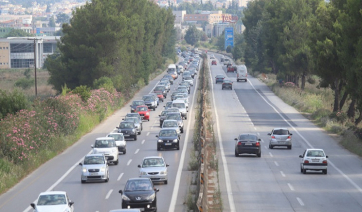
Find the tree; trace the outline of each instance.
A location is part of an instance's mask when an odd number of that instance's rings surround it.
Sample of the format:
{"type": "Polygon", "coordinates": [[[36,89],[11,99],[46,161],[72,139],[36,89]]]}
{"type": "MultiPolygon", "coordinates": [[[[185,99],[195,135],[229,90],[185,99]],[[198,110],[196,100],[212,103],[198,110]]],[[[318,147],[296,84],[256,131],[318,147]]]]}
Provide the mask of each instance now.
{"type": "Polygon", "coordinates": [[[60,24],[65,23],[69,23],[70,19],[70,15],[69,17],[68,15],[64,13],[60,13],[56,15],[56,23],[60,24]]]}
{"type": "Polygon", "coordinates": [[[4,36],[7,37],[28,37],[33,36],[33,35],[24,31],[20,29],[13,29],[6,35],[4,36]]]}
{"type": "Polygon", "coordinates": [[[195,25],[191,25],[187,31],[186,30],[185,40],[188,44],[193,45],[194,45],[198,42],[199,42],[201,38],[201,34],[199,30],[197,29],[195,25]]]}
{"type": "Polygon", "coordinates": [[[55,27],[56,26],[55,23],[54,17],[52,16],[49,21],[49,25],[48,23],[49,27],[55,27]]]}

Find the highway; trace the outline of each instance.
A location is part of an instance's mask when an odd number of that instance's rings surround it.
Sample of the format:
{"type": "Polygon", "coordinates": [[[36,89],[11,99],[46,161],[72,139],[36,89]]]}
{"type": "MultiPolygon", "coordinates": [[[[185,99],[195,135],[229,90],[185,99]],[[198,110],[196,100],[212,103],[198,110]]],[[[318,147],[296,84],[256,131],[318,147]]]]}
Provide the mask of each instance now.
{"type": "Polygon", "coordinates": [[[226,73],[225,66],[220,65],[220,55],[214,54],[218,60],[218,64],[212,66],[210,62],[210,78],[212,82],[214,116],[216,122],[214,130],[219,143],[219,164],[220,170],[219,174],[223,201],[224,211],[350,211],[362,211],[362,160],[341,147],[337,142],[322,129],[317,127],[293,108],[282,101],[264,84],[249,75],[247,82],[236,82],[236,73],[226,73]],[[300,160],[299,156],[308,148],[322,148],[329,157],[328,162],[328,174],[324,175],[320,172],[310,172],[304,175],[300,171],[300,160]],[[257,133],[262,140],[262,154],[261,158],[251,155],[243,155],[239,157],[234,156],[235,143],[234,139],[241,133],[257,133]],[[268,144],[270,136],[266,135],[275,127],[287,127],[293,134],[293,147],[290,151],[284,147],[269,149],[268,144]],[[222,74],[233,81],[233,90],[221,90],[221,83],[215,84],[214,80],[216,74],[222,74]]]}
{"type": "Polygon", "coordinates": [[[117,111],[98,126],[61,154],[43,165],[7,192],[0,196],[0,212],[22,212],[33,211],[29,204],[35,201],[41,192],[53,190],[66,191],[69,197],[74,203],[74,211],[87,212],[107,212],[113,209],[117,209],[121,208],[121,195],[118,190],[123,189],[127,179],[139,176],[139,169],[136,165],[141,164],[143,157],[158,155],[163,157],[168,165],[168,184],[154,184],[160,190],[157,194],[157,204],[159,212],[168,211],[170,207],[175,208],[179,211],[183,211],[185,206],[183,205],[187,192],[188,187],[182,186],[190,182],[186,182],[190,173],[187,171],[188,161],[188,153],[193,132],[195,91],[197,87],[197,81],[196,76],[189,97],[189,110],[188,119],[184,121],[184,132],[181,136],[181,143],[180,150],[173,150],[157,151],[156,147],[157,141],[156,135],[160,129],[158,116],[163,109],[166,101],[171,101],[171,94],[177,87],[181,80],[181,76],[171,85],[171,89],[164,102],[161,102],[156,111],[150,111],[150,122],[143,121],[143,130],[141,135],[138,135],[137,141],[127,140],[127,152],[125,155],[119,154],[119,165],[110,165],[110,180],[108,183],[98,182],[81,184],[81,168],[78,164],[83,161],[84,156],[91,152],[91,146],[97,137],[102,137],[113,131],[119,124],[124,116],[131,111],[129,105],[133,100],[142,99],[143,95],[147,94],[152,91],[155,86],[165,73],[163,73],[150,82],[147,86],[137,93],[133,99],[121,109],[117,111]],[[176,177],[178,181],[175,183],[176,177]]]}

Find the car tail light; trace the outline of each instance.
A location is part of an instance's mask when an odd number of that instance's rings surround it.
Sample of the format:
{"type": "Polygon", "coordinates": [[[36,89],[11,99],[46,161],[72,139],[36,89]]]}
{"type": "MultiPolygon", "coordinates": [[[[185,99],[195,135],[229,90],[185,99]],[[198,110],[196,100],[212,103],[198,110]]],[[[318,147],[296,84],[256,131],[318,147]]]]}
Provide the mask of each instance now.
{"type": "Polygon", "coordinates": [[[327,160],[323,160],[323,164],[327,164],[327,160]]]}
{"type": "Polygon", "coordinates": [[[256,146],[259,147],[260,145],[260,143],[258,142],[256,142],[256,146]]]}
{"type": "Polygon", "coordinates": [[[304,160],[304,163],[309,163],[309,161],[308,160],[304,160]]]}
{"type": "Polygon", "coordinates": [[[237,145],[239,146],[243,144],[239,141],[237,145]]]}
{"type": "Polygon", "coordinates": [[[244,76],[247,77],[247,74],[244,76]]]}
{"type": "Polygon", "coordinates": [[[275,139],[275,136],[271,136],[271,138],[275,139]]]}
{"type": "Polygon", "coordinates": [[[291,136],[288,136],[288,139],[291,139],[291,136]]]}

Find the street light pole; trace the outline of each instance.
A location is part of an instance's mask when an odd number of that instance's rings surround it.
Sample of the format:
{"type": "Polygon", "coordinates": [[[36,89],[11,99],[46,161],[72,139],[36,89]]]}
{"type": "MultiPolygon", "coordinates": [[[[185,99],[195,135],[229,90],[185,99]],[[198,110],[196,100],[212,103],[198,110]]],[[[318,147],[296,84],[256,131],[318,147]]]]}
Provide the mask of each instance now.
{"type": "Polygon", "coordinates": [[[36,64],[36,49],[37,45],[36,41],[39,40],[41,40],[41,38],[28,38],[28,40],[33,40],[34,42],[34,64],[35,80],[35,96],[37,96],[37,79],[36,64]]]}

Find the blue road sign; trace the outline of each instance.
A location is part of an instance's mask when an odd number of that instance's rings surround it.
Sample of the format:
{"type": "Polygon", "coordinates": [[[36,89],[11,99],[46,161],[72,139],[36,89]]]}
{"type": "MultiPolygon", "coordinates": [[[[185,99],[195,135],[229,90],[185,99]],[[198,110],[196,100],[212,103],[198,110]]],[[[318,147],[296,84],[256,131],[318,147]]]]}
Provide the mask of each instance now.
{"type": "Polygon", "coordinates": [[[225,28],[225,43],[224,47],[225,49],[229,46],[234,47],[234,28],[230,27],[231,28],[225,28]]]}

